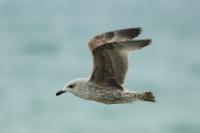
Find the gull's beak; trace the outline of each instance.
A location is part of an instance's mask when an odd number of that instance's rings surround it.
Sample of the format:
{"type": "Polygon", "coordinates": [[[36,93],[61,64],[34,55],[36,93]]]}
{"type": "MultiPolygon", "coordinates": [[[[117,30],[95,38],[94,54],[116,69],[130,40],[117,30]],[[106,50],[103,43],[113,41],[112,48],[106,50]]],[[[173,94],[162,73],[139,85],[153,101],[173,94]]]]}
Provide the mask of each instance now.
{"type": "Polygon", "coordinates": [[[57,92],[56,95],[57,96],[58,96],[66,92],[66,91],[61,90],[57,92]]]}

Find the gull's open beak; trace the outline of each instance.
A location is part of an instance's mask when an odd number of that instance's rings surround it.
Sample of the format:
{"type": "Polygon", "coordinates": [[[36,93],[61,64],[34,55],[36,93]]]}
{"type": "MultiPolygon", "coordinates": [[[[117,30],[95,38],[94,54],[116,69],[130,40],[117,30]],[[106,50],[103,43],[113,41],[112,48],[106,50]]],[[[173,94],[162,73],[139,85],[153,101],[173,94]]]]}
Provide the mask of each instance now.
{"type": "Polygon", "coordinates": [[[57,96],[58,96],[66,92],[66,91],[61,90],[57,92],[56,95],[57,96]]]}

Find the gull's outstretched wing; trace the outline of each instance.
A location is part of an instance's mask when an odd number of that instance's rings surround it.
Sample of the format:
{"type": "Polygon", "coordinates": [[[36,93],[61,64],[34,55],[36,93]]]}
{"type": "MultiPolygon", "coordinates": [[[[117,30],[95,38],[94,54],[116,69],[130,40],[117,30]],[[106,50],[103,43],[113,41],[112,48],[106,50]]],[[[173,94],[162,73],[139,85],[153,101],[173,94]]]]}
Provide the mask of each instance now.
{"type": "MultiPolygon", "coordinates": [[[[139,49],[150,44],[151,40],[147,39],[141,40],[130,40],[132,39],[139,34],[137,33],[139,32],[133,32],[134,35],[128,34],[128,31],[133,31],[129,29],[125,29],[127,30],[122,30],[114,31],[118,37],[112,37],[115,39],[108,39],[103,44],[103,41],[92,41],[91,40],[89,45],[93,55],[93,71],[89,81],[91,81],[102,86],[107,86],[122,89],[124,89],[120,86],[123,84],[128,68],[128,54],[132,51],[139,49]]],[[[115,33],[108,32],[104,34],[114,34],[115,33]]],[[[102,35],[104,39],[106,35],[102,34],[102,35]]],[[[102,40],[101,37],[97,40],[102,40]]],[[[137,29],[139,28],[134,28],[137,29]]]]}

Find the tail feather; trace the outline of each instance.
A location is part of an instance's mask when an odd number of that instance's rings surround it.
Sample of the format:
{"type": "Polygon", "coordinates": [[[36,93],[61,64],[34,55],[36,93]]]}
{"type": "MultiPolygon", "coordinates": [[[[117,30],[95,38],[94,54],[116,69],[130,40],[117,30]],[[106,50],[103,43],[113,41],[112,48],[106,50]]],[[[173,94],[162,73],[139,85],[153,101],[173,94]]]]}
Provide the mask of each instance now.
{"type": "Polygon", "coordinates": [[[155,97],[151,91],[147,91],[149,92],[144,92],[139,95],[139,100],[151,102],[156,102],[155,97]]]}

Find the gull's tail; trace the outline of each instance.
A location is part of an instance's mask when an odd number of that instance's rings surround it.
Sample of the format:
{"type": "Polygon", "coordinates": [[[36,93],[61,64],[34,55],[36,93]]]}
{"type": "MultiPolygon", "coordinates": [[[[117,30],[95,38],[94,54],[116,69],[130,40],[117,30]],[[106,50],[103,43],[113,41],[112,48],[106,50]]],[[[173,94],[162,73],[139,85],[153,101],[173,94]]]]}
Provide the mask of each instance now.
{"type": "Polygon", "coordinates": [[[139,100],[144,101],[152,102],[156,102],[155,98],[152,92],[150,91],[146,92],[139,93],[138,98],[139,100]]]}

